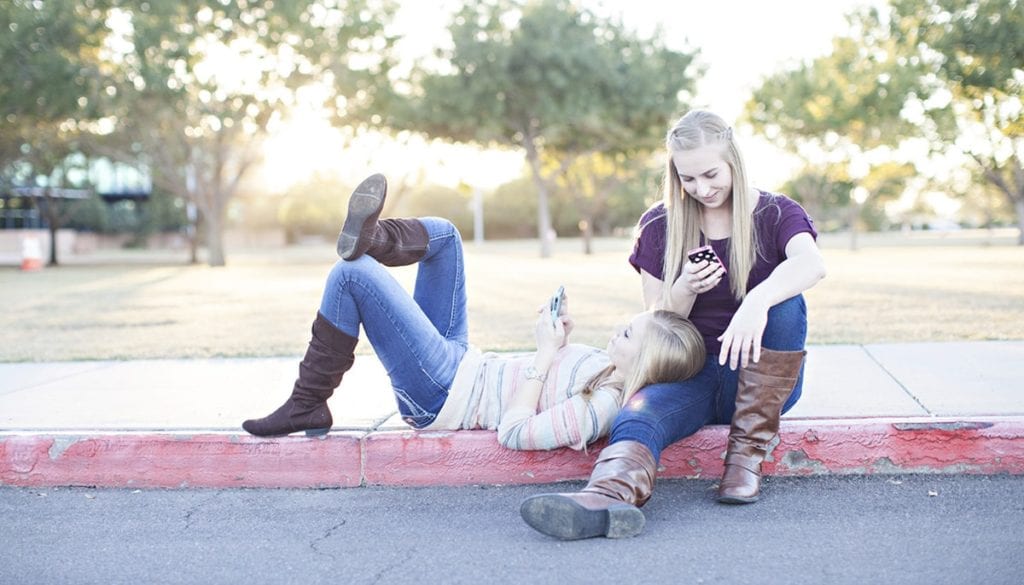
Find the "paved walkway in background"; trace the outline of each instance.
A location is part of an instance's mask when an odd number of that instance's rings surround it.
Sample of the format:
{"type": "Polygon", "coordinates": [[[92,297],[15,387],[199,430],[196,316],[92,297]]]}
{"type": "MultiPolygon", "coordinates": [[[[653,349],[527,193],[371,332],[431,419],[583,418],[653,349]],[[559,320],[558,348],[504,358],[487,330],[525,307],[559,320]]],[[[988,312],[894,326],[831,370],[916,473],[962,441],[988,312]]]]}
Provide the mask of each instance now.
{"type": "MultiPolygon", "coordinates": [[[[600,445],[583,454],[565,449],[549,452],[513,452],[500,448],[491,431],[413,432],[399,419],[384,369],[373,356],[360,357],[330,402],[336,425],[326,439],[311,439],[300,436],[271,439],[251,438],[239,428],[242,420],[271,412],[289,394],[299,358],[113,361],[0,364],[0,485],[211,486],[304,486],[513,484],[585,478],[600,445]]],[[[780,443],[766,471],[773,474],[913,472],[1024,473],[1024,341],[810,346],[802,400],[785,416],[780,443]]],[[[708,477],[720,472],[727,427],[713,425],[664,452],[660,474],[667,477],[708,477]]]]}

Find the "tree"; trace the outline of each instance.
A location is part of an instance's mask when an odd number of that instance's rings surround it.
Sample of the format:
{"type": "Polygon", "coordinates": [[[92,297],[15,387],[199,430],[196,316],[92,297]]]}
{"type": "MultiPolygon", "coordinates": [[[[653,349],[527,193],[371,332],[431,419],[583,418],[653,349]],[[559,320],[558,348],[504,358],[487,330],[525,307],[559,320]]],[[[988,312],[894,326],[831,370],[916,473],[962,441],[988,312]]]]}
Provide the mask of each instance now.
{"type": "Polygon", "coordinates": [[[616,192],[630,192],[639,205],[633,206],[632,221],[643,212],[643,193],[636,192],[635,186],[643,182],[641,177],[646,169],[633,158],[621,153],[609,155],[600,153],[595,153],[588,156],[575,157],[569,166],[558,165],[562,171],[559,181],[571,195],[572,201],[579,216],[579,227],[583,237],[583,254],[592,254],[592,238],[598,230],[606,235],[611,226],[612,207],[614,203],[613,196],[616,192]]]}
{"type": "Polygon", "coordinates": [[[80,150],[81,135],[79,123],[87,124],[99,115],[93,104],[100,78],[99,54],[105,37],[100,0],[71,4],[56,2],[31,2],[24,0],[14,0],[0,5],[0,62],[5,63],[0,69],[0,171],[7,183],[38,188],[34,199],[50,230],[51,240],[49,264],[58,265],[57,232],[73,213],[75,206],[61,199],[55,190],[68,187],[68,171],[75,163],[69,157],[80,150]]]}
{"type": "Polygon", "coordinates": [[[919,69],[901,60],[898,43],[880,29],[878,11],[868,10],[850,16],[853,32],[850,36],[835,38],[831,54],[801,64],[794,69],[781,72],[765,80],[747,103],[746,116],[753,126],[781,147],[794,150],[812,167],[832,166],[855,184],[863,183],[875,160],[892,158],[892,149],[901,138],[914,133],[914,126],[900,115],[907,98],[917,86],[919,69]]]}
{"type": "Polygon", "coordinates": [[[596,153],[609,153],[658,148],[671,115],[683,107],[680,100],[694,85],[693,54],[668,50],[659,38],[639,39],[614,20],[603,19],[567,0],[498,0],[469,4],[456,14],[451,28],[452,48],[439,50],[444,63],[434,71],[419,70],[411,81],[406,105],[396,104],[388,121],[392,127],[421,131],[432,137],[487,145],[495,143],[524,149],[537,194],[537,231],[541,244],[541,257],[551,256],[551,216],[549,201],[553,180],[578,157],[596,153]],[[546,153],[563,161],[561,167],[545,173],[543,162],[546,153]]]}
{"type": "Polygon", "coordinates": [[[801,204],[813,219],[819,231],[829,231],[847,223],[846,218],[841,217],[842,212],[850,207],[852,202],[851,193],[853,186],[846,175],[845,165],[826,165],[819,167],[807,166],[797,175],[782,185],[782,191],[801,204]]]}
{"type": "Polygon", "coordinates": [[[976,164],[985,180],[998,189],[1015,209],[1019,231],[1018,244],[1024,245],[1024,92],[1024,8],[1019,0],[893,0],[889,33],[900,40],[905,62],[919,64],[923,68],[917,93],[908,104],[908,113],[918,123],[919,131],[932,145],[933,150],[943,152],[953,148],[967,154],[976,164]]]}
{"type": "Polygon", "coordinates": [[[324,105],[336,113],[338,120],[357,124],[388,81],[390,39],[383,32],[394,6],[388,1],[360,0],[322,0],[315,2],[188,0],[177,2],[144,2],[116,0],[108,16],[112,23],[104,91],[115,127],[100,151],[121,160],[144,160],[150,165],[155,185],[197,206],[204,225],[210,265],[219,266],[226,262],[222,238],[227,205],[260,155],[260,138],[306,95],[321,95],[324,105]]]}

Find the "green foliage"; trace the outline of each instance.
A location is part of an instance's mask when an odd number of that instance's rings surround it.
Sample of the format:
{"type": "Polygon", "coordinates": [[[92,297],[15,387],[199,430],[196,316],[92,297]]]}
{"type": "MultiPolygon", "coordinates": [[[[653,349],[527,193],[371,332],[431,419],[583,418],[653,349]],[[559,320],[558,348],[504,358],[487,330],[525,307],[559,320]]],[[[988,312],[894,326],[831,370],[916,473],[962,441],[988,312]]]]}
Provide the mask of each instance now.
{"type": "MultiPolygon", "coordinates": [[[[907,63],[919,63],[926,73],[920,77],[918,94],[912,110],[918,124],[918,135],[925,138],[935,153],[963,152],[977,164],[977,178],[995,188],[1016,211],[1019,230],[1018,242],[1024,246],[1024,108],[1020,107],[1024,99],[1024,9],[1019,0],[973,0],[969,1],[931,0],[918,1],[892,0],[890,31],[893,36],[902,39],[901,47],[907,63]]],[[[953,188],[974,200],[967,206],[995,211],[997,207],[986,201],[985,189],[953,188]]]]}
{"type": "Polygon", "coordinates": [[[0,124],[16,124],[25,119],[35,122],[61,122],[72,115],[88,118],[95,114],[93,98],[97,92],[98,55],[105,33],[102,10],[106,3],[101,1],[45,2],[22,0],[9,0],[0,4],[0,62],[5,63],[0,69],[0,124]]]}
{"type": "Polygon", "coordinates": [[[351,124],[375,123],[368,112],[380,95],[389,94],[387,76],[393,39],[383,32],[395,7],[391,0],[321,0],[293,3],[270,0],[147,2],[132,0],[76,0],[65,2],[15,0],[0,4],[0,61],[6,65],[0,70],[0,170],[31,165],[31,175],[50,177],[66,154],[79,150],[133,164],[147,164],[158,187],[198,206],[208,228],[211,265],[224,263],[219,233],[226,222],[225,210],[242,179],[259,157],[259,138],[296,103],[299,89],[316,83],[337,120],[351,124]],[[31,159],[26,154],[44,153],[48,157],[31,159]]]}
{"type": "Polygon", "coordinates": [[[694,81],[689,70],[694,55],[667,50],[659,38],[639,39],[616,21],[604,20],[566,0],[504,1],[468,4],[456,17],[451,29],[453,49],[442,53],[451,65],[451,72],[431,73],[419,72],[422,92],[413,102],[412,119],[395,118],[393,122],[457,141],[525,146],[528,141],[542,139],[544,147],[573,152],[597,148],[602,151],[633,147],[639,142],[656,149],[669,117],[681,108],[680,95],[692,89],[694,81]]]}
{"type": "Polygon", "coordinates": [[[920,70],[901,60],[894,40],[880,34],[878,15],[871,11],[855,15],[851,20],[860,32],[859,36],[835,38],[831,53],[769,77],[754,92],[746,107],[746,116],[755,128],[787,148],[809,143],[826,152],[854,148],[862,152],[879,146],[896,144],[900,138],[912,132],[914,128],[899,115],[909,95],[917,86],[920,70]]]}
{"type": "Polygon", "coordinates": [[[527,238],[536,236],[537,199],[536,186],[527,176],[502,185],[484,198],[485,233],[488,239],[515,238],[527,238]]]}
{"type": "Polygon", "coordinates": [[[65,227],[77,230],[104,233],[108,231],[110,224],[110,215],[107,203],[94,191],[88,198],[76,201],[72,204],[73,210],[65,227]]]}
{"type": "Polygon", "coordinates": [[[387,122],[392,127],[423,132],[432,137],[486,145],[494,143],[523,148],[532,171],[537,198],[536,219],[522,218],[523,226],[534,226],[534,233],[545,233],[551,223],[548,196],[555,174],[542,172],[540,165],[545,156],[571,163],[573,158],[594,153],[640,153],[658,149],[671,116],[683,108],[681,100],[695,85],[694,54],[669,50],[658,36],[642,40],[616,20],[604,19],[568,0],[469,2],[456,16],[451,27],[452,47],[438,52],[446,64],[434,71],[416,70],[408,99],[391,110],[387,122]]]}
{"type": "Polygon", "coordinates": [[[295,242],[300,236],[318,235],[327,238],[337,237],[345,218],[345,210],[344,205],[351,188],[343,185],[332,177],[316,176],[309,180],[291,187],[281,201],[278,211],[278,219],[286,231],[286,237],[289,242],[295,242]]]}
{"type": "MultiPolygon", "coordinates": [[[[74,163],[66,159],[79,148],[78,126],[73,121],[87,122],[99,115],[95,107],[100,67],[98,55],[106,33],[102,16],[103,1],[59,2],[32,2],[25,0],[14,0],[0,4],[0,63],[4,64],[0,69],[0,175],[13,184],[63,187],[67,168],[74,163]]],[[[48,211],[54,220],[58,220],[68,211],[55,204],[48,211]]]]}

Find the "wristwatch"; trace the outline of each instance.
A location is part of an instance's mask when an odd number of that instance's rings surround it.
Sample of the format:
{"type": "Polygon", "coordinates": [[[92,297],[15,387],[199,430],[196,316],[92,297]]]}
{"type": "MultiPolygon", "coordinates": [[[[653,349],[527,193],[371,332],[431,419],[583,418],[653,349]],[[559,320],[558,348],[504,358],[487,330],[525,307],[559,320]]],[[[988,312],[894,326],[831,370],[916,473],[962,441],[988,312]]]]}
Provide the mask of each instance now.
{"type": "Polygon", "coordinates": [[[542,384],[546,382],[547,377],[547,373],[541,373],[535,366],[531,365],[525,368],[525,378],[528,380],[539,380],[542,384]]]}

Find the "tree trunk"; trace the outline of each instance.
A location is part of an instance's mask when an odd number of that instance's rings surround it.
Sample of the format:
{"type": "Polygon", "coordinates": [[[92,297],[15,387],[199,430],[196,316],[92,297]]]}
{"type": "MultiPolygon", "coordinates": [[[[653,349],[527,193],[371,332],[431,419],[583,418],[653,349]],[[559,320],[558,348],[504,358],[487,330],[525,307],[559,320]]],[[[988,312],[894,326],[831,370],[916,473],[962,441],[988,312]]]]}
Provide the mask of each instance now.
{"type": "Polygon", "coordinates": [[[198,256],[198,236],[196,232],[195,226],[191,226],[191,231],[189,236],[190,254],[190,264],[195,265],[199,263],[198,256]]]}
{"type": "Polygon", "coordinates": [[[49,266],[55,266],[59,265],[58,259],[57,244],[58,231],[54,222],[50,221],[48,222],[50,235],[49,266]]]}
{"type": "Polygon", "coordinates": [[[586,255],[593,255],[593,247],[592,243],[594,232],[594,221],[592,216],[585,216],[581,221],[583,245],[583,253],[586,255]]]}
{"type": "Polygon", "coordinates": [[[1014,206],[1016,211],[1018,230],[1018,237],[1017,244],[1020,246],[1024,246],[1024,196],[1017,198],[1014,202],[1014,206]]]}
{"type": "Polygon", "coordinates": [[[545,258],[552,256],[551,233],[551,223],[549,205],[549,196],[546,182],[541,171],[538,152],[531,136],[524,132],[524,144],[527,154],[527,158],[532,171],[532,176],[538,192],[538,236],[540,240],[541,248],[540,257],[545,258]]]}
{"type": "Polygon", "coordinates": [[[851,203],[849,213],[849,226],[851,239],[850,240],[850,250],[854,251],[858,250],[858,242],[857,238],[858,234],[858,225],[860,205],[855,203],[851,203]]]}
{"type": "Polygon", "coordinates": [[[204,214],[204,225],[206,229],[206,240],[208,252],[208,257],[207,262],[210,267],[220,267],[225,266],[225,253],[223,239],[223,211],[219,209],[214,209],[208,214],[204,214]]]}
{"type": "Polygon", "coordinates": [[[57,234],[61,223],[60,213],[56,206],[56,202],[51,194],[50,187],[46,187],[41,200],[37,205],[40,209],[42,215],[46,222],[50,236],[50,242],[48,266],[58,266],[57,234]]]}

